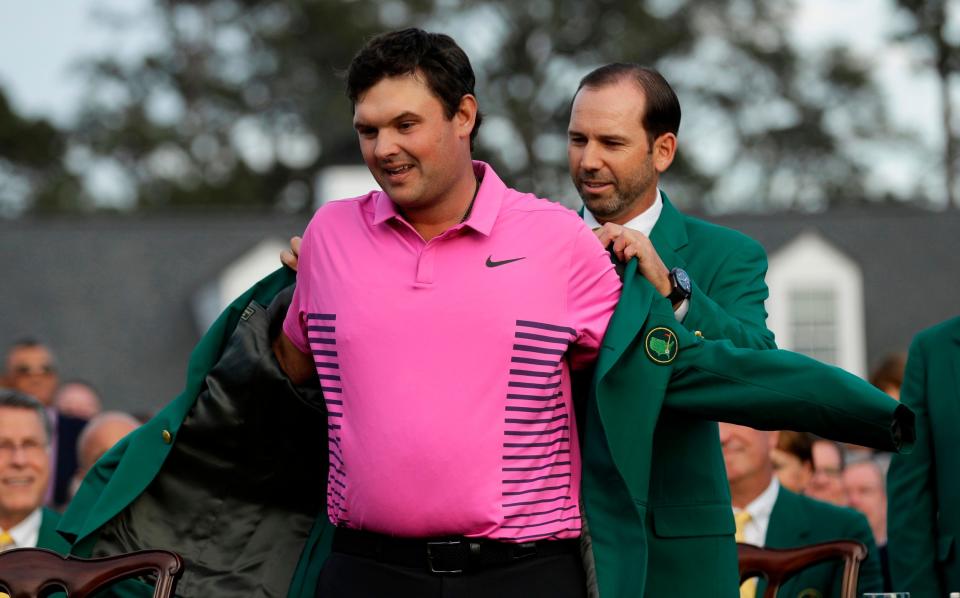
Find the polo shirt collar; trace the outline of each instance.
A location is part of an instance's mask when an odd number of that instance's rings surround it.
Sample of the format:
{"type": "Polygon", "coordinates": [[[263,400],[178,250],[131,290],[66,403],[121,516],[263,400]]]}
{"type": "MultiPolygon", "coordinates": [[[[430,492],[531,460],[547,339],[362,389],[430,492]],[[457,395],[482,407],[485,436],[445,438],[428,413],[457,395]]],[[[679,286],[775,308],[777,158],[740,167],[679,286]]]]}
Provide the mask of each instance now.
{"type": "MultiPolygon", "coordinates": [[[[473,168],[475,176],[481,180],[480,185],[473,203],[468,219],[462,224],[484,235],[489,237],[499,212],[507,187],[487,163],[479,161],[473,161],[473,168]]],[[[375,203],[373,223],[378,225],[392,218],[403,218],[394,203],[387,194],[381,191],[377,195],[375,203]]]]}
{"type": "Polygon", "coordinates": [[[474,175],[481,181],[468,218],[463,224],[486,236],[489,236],[499,213],[507,187],[488,164],[480,161],[473,161],[474,175]]]}

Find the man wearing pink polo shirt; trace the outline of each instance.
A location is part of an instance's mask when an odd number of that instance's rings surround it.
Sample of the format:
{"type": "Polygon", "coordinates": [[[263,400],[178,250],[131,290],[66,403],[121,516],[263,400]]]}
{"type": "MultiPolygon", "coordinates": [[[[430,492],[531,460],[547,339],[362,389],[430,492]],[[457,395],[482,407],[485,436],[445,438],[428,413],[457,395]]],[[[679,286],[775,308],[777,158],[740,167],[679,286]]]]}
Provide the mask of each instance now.
{"type": "Polygon", "coordinates": [[[337,527],[331,553],[321,575],[318,591],[321,596],[583,596],[586,588],[580,560],[580,458],[570,385],[570,369],[593,363],[621,286],[607,253],[575,212],[506,187],[487,164],[471,161],[471,146],[481,120],[469,60],[450,37],[411,29],[375,37],[354,59],[346,77],[363,158],[384,191],[324,205],[309,224],[301,246],[296,292],[274,349],[284,370],[296,383],[318,376],[328,409],[329,455],[327,516],[337,527]]]}

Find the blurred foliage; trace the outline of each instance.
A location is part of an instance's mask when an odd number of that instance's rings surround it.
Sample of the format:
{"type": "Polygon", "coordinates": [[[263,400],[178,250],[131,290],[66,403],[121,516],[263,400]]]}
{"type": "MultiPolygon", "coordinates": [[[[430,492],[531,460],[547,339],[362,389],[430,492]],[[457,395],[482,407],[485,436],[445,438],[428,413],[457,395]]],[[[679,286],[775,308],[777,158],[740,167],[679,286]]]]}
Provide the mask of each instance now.
{"type": "Polygon", "coordinates": [[[920,61],[919,67],[933,69],[938,79],[940,91],[941,125],[944,137],[941,169],[944,175],[944,187],[948,205],[960,207],[960,190],[957,186],[957,169],[960,164],[960,142],[954,122],[951,82],[960,65],[960,43],[955,32],[956,26],[950,24],[949,13],[960,11],[960,5],[954,0],[897,0],[896,5],[909,17],[907,26],[897,35],[900,39],[918,41],[925,47],[925,60],[920,61]]]}
{"type": "MultiPolygon", "coordinates": [[[[565,133],[571,97],[581,76],[607,61],[632,61],[657,66],[676,87],[684,112],[679,155],[663,184],[681,206],[708,209],[816,208],[870,196],[863,144],[897,134],[888,126],[880,95],[868,75],[873,64],[840,48],[810,56],[799,53],[788,32],[796,0],[525,0],[156,0],[155,10],[164,43],[132,63],[104,55],[85,64],[90,94],[68,139],[74,164],[109,162],[127,185],[130,204],[142,209],[211,205],[310,211],[319,168],[331,164],[361,164],[340,74],[364,40],[381,31],[413,25],[450,33],[463,45],[477,70],[479,101],[487,119],[480,133],[477,158],[490,160],[509,184],[574,205],[578,203],[566,170],[565,133]]],[[[37,194],[33,208],[46,205],[37,194]]]]}
{"type": "Polygon", "coordinates": [[[0,88],[0,216],[14,215],[28,206],[35,212],[51,212],[75,209],[82,200],[83,196],[79,181],[63,166],[66,143],[64,136],[55,126],[45,120],[24,118],[15,113],[2,90],[0,88]]]}

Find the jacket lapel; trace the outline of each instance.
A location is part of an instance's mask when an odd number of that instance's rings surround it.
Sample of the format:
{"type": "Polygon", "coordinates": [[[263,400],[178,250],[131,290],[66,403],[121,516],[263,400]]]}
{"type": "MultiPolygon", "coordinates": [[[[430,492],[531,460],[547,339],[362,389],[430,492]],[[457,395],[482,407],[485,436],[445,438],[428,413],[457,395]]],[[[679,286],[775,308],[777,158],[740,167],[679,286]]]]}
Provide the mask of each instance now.
{"type": "Polygon", "coordinates": [[[595,379],[600,381],[621,357],[643,327],[649,313],[653,298],[654,287],[635,279],[639,276],[636,259],[631,259],[625,266],[623,280],[622,294],[606,331],[598,358],[595,379]]]}
{"type": "Polygon", "coordinates": [[[650,235],[650,239],[664,263],[669,268],[677,267],[686,268],[686,262],[678,252],[688,244],[688,238],[684,224],[684,217],[672,204],[666,194],[661,192],[663,207],[660,215],[650,235]]]}

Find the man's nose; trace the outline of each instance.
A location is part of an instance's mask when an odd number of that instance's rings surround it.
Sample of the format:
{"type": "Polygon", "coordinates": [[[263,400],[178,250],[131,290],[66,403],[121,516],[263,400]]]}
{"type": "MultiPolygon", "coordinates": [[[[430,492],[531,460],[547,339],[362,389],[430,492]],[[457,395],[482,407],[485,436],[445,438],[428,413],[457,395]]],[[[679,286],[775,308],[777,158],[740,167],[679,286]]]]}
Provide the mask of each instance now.
{"type": "Polygon", "coordinates": [[[596,143],[588,142],[583,147],[580,159],[580,166],[583,170],[592,171],[599,170],[602,166],[602,162],[600,149],[596,143]]]}
{"type": "Polygon", "coordinates": [[[398,153],[398,146],[394,135],[388,131],[381,131],[377,136],[374,152],[375,156],[378,160],[384,160],[394,156],[398,153]]]}

